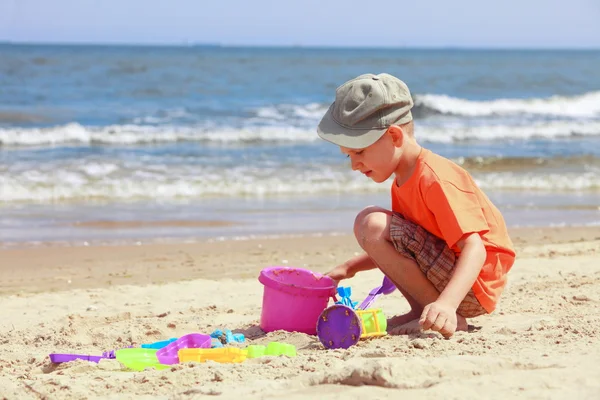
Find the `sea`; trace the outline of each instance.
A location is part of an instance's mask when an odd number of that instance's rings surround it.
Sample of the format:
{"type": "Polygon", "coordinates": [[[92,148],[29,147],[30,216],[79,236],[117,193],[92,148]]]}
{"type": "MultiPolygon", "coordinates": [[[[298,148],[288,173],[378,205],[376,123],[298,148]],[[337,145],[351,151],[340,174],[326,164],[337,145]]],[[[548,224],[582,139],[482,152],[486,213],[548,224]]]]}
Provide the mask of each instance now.
{"type": "Polygon", "coordinates": [[[180,47],[0,44],[0,246],[53,245],[80,245],[240,239],[289,235],[351,234],[355,214],[367,205],[390,207],[390,182],[378,185],[350,168],[348,159],[335,146],[319,139],[315,128],[341,83],[363,73],[391,73],[408,83],[414,98],[415,135],[420,144],[464,166],[500,209],[510,227],[600,225],[600,50],[506,50],[341,48],[181,46],[180,47]]]}

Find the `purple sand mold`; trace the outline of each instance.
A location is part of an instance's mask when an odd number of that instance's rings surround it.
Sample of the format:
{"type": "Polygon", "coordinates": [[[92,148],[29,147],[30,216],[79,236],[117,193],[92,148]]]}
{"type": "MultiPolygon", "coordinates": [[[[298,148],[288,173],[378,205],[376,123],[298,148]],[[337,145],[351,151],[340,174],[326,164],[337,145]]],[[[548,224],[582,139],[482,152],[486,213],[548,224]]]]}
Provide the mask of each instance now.
{"type": "MultiPolygon", "coordinates": [[[[115,359],[116,357],[115,352],[119,349],[112,349],[114,350],[107,351],[102,353],[102,357],[110,359],[115,359]]],[[[125,348],[132,348],[135,346],[129,346],[125,348]]]]}
{"type": "Polygon", "coordinates": [[[179,363],[178,350],[186,348],[211,348],[211,337],[207,335],[196,333],[185,335],[156,352],[159,363],[169,365],[179,363]]]}
{"type": "Polygon", "coordinates": [[[81,355],[73,354],[58,354],[54,353],[49,355],[51,362],[56,363],[61,363],[73,361],[78,359],[98,363],[102,359],[108,358],[101,356],[81,355]]]}
{"type": "Polygon", "coordinates": [[[356,312],[349,307],[342,305],[333,305],[324,310],[319,317],[317,324],[317,335],[320,341],[326,348],[331,349],[342,348],[346,349],[357,343],[360,339],[361,331],[360,321],[356,312]]]}

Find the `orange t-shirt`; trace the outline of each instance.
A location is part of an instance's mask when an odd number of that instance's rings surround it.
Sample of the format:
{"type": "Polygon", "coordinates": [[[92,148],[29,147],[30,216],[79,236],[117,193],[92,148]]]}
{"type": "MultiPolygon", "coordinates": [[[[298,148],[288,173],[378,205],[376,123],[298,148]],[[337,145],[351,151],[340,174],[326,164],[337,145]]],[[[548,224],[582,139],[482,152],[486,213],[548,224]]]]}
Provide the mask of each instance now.
{"type": "Polygon", "coordinates": [[[502,215],[464,169],[447,159],[423,148],[418,158],[414,173],[402,186],[398,186],[395,181],[392,185],[391,194],[393,211],[401,213],[406,219],[412,221],[446,242],[458,257],[461,252],[456,243],[466,234],[479,233],[486,249],[487,255],[484,265],[472,288],[475,295],[484,309],[489,313],[493,311],[506,284],[506,275],[513,265],[515,258],[515,252],[502,215]]]}

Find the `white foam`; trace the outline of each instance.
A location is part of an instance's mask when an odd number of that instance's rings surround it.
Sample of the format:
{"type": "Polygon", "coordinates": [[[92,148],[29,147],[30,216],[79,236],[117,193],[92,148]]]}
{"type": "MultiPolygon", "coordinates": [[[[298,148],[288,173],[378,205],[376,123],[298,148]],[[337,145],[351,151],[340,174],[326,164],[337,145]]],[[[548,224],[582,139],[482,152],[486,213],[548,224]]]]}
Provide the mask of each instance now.
{"type": "MultiPolygon", "coordinates": [[[[42,167],[26,164],[13,166],[0,175],[0,202],[12,203],[31,202],[47,203],[51,202],[96,200],[115,201],[143,199],[160,200],[190,199],[216,197],[251,197],[258,198],[276,195],[291,195],[341,193],[380,193],[389,191],[389,184],[379,185],[352,171],[346,165],[310,167],[273,165],[260,167],[243,165],[226,168],[205,165],[200,174],[196,165],[174,164],[169,166],[153,165],[147,166],[140,162],[109,161],[86,164],[85,160],[59,161],[42,167]]],[[[505,172],[475,173],[475,179],[482,188],[490,190],[600,191],[600,173],[595,170],[585,170],[579,173],[569,172],[558,173],[537,171],[531,172],[505,172]]]]}
{"type": "Polygon", "coordinates": [[[457,124],[440,127],[430,126],[417,126],[415,129],[416,136],[421,140],[432,142],[450,143],[459,141],[472,140],[503,140],[507,139],[522,140],[537,137],[550,139],[577,135],[586,136],[593,136],[600,135],[600,121],[595,122],[575,121],[554,121],[550,122],[541,122],[524,125],[512,125],[462,126],[457,124]]]}
{"type": "Polygon", "coordinates": [[[312,123],[317,123],[327,110],[328,105],[317,103],[309,103],[301,105],[291,104],[281,104],[273,106],[261,107],[254,110],[254,111],[259,118],[281,121],[290,118],[300,118],[312,123]]]}
{"type": "Polygon", "coordinates": [[[214,130],[203,127],[153,126],[127,125],[115,125],[103,127],[86,127],[76,123],[71,123],[66,125],[44,128],[8,128],[0,129],[0,144],[6,146],[35,146],[71,144],[140,144],[186,141],[205,141],[221,143],[268,141],[289,142],[305,142],[316,141],[318,137],[314,131],[289,127],[267,127],[238,129],[228,128],[214,130]]]}
{"type": "MultiPolygon", "coordinates": [[[[93,144],[126,145],[178,142],[182,141],[209,142],[224,144],[256,143],[265,142],[296,143],[307,143],[320,141],[315,128],[307,129],[285,126],[250,127],[241,129],[229,128],[212,129],[205,127],[197,127],[118,125],[102,127],[87,127],[74,123],[46,128],[8,128],[0,129],[0,146],[56,146],[68,144],[85,145],[93,144]]],[[[443,126],[417,125],[416,135],[422,141],[447,143],[471,139],[477,140],[527,139],[532,137],[553,138],[575,135],[600,135],[600,121],[553,121],[533,123],[526,125],[494,125],[472,126],[460,123],[454,123],[443,126]]]]}
{"type": "Polygon", "coordinates": [[[257,109],[256,112],[257,117],[267,119],[284,120],[285,116],[281,113],[280,113],[278,109],[274,107],[265,107],[263,108],[257,109]]]}
{"type": "Polygon", "coordinates": [[[573,97],[559,96],[554,96],[547,98],[517,99],[499,99],[487,101],[475,101],[452,97],[444,95],[428,94],[416,96],[415,104],[422,105],[446,114],[460,115],[474,117],[515,114],[529,114],[551,116],[574,117],[596,117],[600,115],[600,90],[573,97]]]}
{"type": "Polygon", "coordinates": [[[147,116],[134,118],[133,121],[134,124],[154,124],[167,123],[177,119],[194,116],[182,108],[175,108],[177,109],[166,110],[162,110],[153,115],[149,115],[147,116]]]}
{"type": "MultiPolygon", "coordinates": [[[[446,114],[473,117],[483,117],[499,115],[526,114],[559,117],[600,117],[600,91],[594,91],[575,96],[553,96],[545,98],[535,98],[521,99],[511,98],[482,101],[471,100],[439,94],[420,94],[415,96],[415,104],[446,114]]],[[[318,122],[328,108],[330,104],[311,103],[303,105],[289,104],[282,104],[258,108],[253,110],[259,118],[270,119],[280,121],[292,117],[302,118],[313,122],[318,122]]]]}
{"type": "Polygon", "coordinates": [[[150,168],[139,163],[109,163],[90,166],[83,160],[75,162],[59,162],[42,168],[22,165],[15,167],[8,173],[0,174],[0,202],[51,202],[94,199],[105,200],[161,199],[187,199],[219,196],[234,197],[245,196],[258,197],[287,194],[320,193],[334,193],[346,190],[358,192],[387,190],[345,168],[337,170],[325,168],[313,169],[276,166],[261,168],[244,165],[223,169],[219,167],[203,167],[201,175],[198,171],[198,167],[193,165],[169,165],[169,168],[150,168]]]}
{"type": "Polygon", "coordinates": [[[475,176],[475,180],[480,187],[486,190],[526,190],[549,191],[600,191],[600,175],[593,172],[587,172],[585,173],[553,173],[547,174],[525,173],[496,173],[480,174],[475,176]]]}
{"type": "Polygon", "coordinates": [[[116,164],[112,163],[104,163],[92,162],[82,166],[82,170],[90,177],[100,177],[108,175],[118,170],[120,168],[116,164]]]}

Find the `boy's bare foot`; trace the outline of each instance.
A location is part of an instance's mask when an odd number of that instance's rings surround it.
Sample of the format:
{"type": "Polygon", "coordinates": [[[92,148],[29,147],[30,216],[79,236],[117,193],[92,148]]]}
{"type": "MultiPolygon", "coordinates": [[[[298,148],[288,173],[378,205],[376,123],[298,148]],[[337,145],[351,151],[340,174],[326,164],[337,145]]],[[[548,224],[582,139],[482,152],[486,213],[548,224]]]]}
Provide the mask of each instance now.
{"type": "Polygon", "coordinates": [[[401,325],[395,327],[391,329],[388,329],[388,334],[393,335],[402,335],[417,334],[422,332],[421,326],[419,323],[419,318],[415,318],[401,325]]]}
{"type": "Polygon", "coordinates": [[[387,331],[389,332],[415,319],[419,320],[421,313],[420,311],[411,310],[411,311],[403,315],[395,316],[387,321],[387,331]]]}
{"type": "MultiPolygon", "coordinates": [[[[415,334],[423,332],[420,324],[419,323],[419,315],[417,317],[403,324],[388,328],[388,334],[393,335],[404,335],[415,334]]],[[[468,331],[468,325],[466,319],[458,314],[457,315],[457,327],[456,331],[468,331]]],[[[399,318],[410,315],[410,313],[401,316],[395,318],[399,318]]]]}

